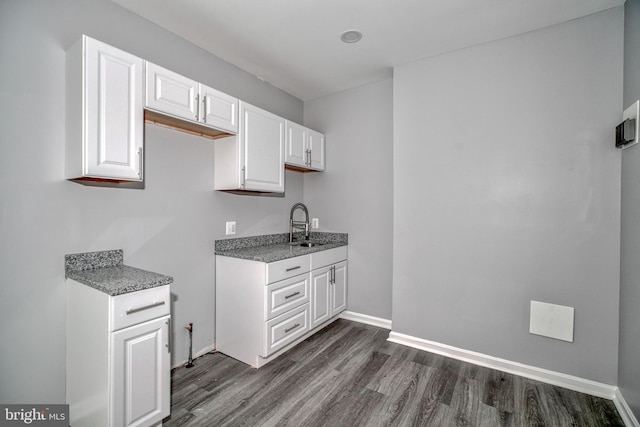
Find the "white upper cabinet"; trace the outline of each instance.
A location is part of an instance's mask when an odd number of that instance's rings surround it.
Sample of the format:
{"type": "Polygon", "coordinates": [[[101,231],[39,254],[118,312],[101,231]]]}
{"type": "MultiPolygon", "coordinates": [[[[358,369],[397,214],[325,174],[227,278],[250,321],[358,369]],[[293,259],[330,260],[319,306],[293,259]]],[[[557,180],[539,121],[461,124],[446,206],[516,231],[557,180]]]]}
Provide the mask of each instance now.
{"type": "Polygon", "coordinates": [[[238,103],[237,99],[215,89],[206,86],[188,78],[147,61],[146,66],[146,85],[145,108],[176,117],[205,126],[226,131],[232,133],[238,133],[238,103]]]}
{"type": "Polygon", "coordinates": [[[285,162],[288,167],[298,170],[309,170],[322,171],[325,167],[325,138],[323,134],[307,128],[293,122],[286,121],[286,155],[285,162]]]}
{"type": "Polygon", "coordinates": [[[85,35],[68,50],[66,59],[67,85],[66,115],[67,119],[66,164],[66,178],[84,180],[143,181],[143,141],[144,137],[143,92],[143,60],[133,55],[90,38],[85,35]]]}
{"type": "Polygon", "coordinates": [[[284,172],[285,120],[274,114],[249,104],[239,101],[240,118],[238,135],[215,139],[215,190],[232,190],[284,193],[284,172]]]}

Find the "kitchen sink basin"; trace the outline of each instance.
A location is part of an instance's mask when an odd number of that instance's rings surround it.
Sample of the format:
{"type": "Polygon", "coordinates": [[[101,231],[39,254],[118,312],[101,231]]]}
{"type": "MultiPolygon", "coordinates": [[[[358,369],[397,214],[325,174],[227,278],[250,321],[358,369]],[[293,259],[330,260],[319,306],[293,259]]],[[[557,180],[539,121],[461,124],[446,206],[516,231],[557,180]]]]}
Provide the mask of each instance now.
{"type": "Polygon", "coordinates": [[[311,247],[320,246],[324,244],[322,243],[306,241],[304,242],[299,243],[299,246],[306,247],[311,247]]]}

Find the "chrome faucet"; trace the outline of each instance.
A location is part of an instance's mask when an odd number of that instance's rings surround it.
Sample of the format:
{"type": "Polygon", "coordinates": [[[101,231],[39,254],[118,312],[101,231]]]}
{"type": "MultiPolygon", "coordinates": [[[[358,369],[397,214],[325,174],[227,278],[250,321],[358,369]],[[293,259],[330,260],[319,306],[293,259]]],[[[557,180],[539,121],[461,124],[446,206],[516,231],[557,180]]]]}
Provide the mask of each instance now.
{"type": "Polygon", "coordinates": [[[292,243],[293,239],[293,234],[294,228],[300,229],[304,229],[304,234],[305,240],[309,240],[309,215],[307,207],[302,203],[297,203],[292,206],[290,214],[290,237],[289,242],[292,243]],[[305,221],[294,221],[293,216],[296,209],[302,209],[305,214],[305,221]]]}

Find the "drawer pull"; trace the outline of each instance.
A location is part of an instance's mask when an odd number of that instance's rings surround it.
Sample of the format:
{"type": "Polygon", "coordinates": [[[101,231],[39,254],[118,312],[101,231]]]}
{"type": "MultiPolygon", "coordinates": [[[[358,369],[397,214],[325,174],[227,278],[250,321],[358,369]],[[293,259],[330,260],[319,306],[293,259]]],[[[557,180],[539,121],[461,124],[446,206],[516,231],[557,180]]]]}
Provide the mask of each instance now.
{"type": "Polygon", "coordinates": [[[300,294],[300,293],[301,292],[297,291],[293,293],[285,296],[285,297],[283,298],[288,299],[300,294]]]}
{"type": "Polygon", "coordinates": [[[136,308],[132,308],[126,311],[126,315],[128,315],[136,313],[142,311],[160,306],[165,304],[165,301],[158,301],[160,302],[155,302],[152,304],[136,308]]]}
{"type": "Polygon", "coordinates": [[[296,324],[289,328],[285,329],[285,333],[287,333],[299,327],[300,325],[301,324],[297,323],[296,324]]]}
{"type": "Polygon", "coordinates": [[[302,266],[297,266],[295,267],[288,268],[284,271],[288,272],[302,268],[300,267],[302,266]]]}

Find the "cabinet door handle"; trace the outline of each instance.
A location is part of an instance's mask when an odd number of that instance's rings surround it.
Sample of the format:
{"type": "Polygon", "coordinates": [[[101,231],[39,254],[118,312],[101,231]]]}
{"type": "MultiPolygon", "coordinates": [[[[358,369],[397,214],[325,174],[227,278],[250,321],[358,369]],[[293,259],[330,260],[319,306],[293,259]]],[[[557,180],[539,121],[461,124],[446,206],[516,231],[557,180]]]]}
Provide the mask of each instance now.
{"type": "Polygon", "coordinates": [[[168,342],[166,345],[168,353],[171,353],[172,349],[172,332],[171,323],[171,319],[169,316],[169,319],[164,323],[168,325],[168,342]]]}
{"type": "Polygon", "coordinates": [[[310,166],[311,166],[312,161],[311,160],[311,149],[307,149],[306,152],[307,150],[307,165],[310,166]]]}
{"type": "Polygon", "coordinates": [[[196,121],[199,121],[200,119],[200,108],[199,95],[198,93],[195,97],[196,106],[195,117],[196,121]]]}
{"type": "Polygon", "coordinates": [[[335,266],[332,266],[331,269],[331,283],[334,284],[335,284],[335,266]]]}
{"type": "Polygon", "coordinates": [[[202,99],[202,110],[201,121],[206,123],[206,117],[207,113],[206,104],[206,100],[207,98],[205,94],[202,99]]]}
{"type": "Polygon", "coordinates": [[[285,329],[285,333],[287,333],[299,327],[300,325],[301,324],[297,323],[296,324],[289,328],[285,329]]]}
{"type": "Polygon", "coordinates": [[[143,169],[144,165],[143,158],[143,149],[141,146],[138,150],[138,155],[139,169],[137,173],[140,178],[144,177],[143,176],[143,169]]]}
{"type": "Polygon", "coordinates": [[[244,189],[246,181],[245,167],[244,165],[241,169],[241,185],[244,189]]]}
{"type": "Polygon", "coordinates": [[[288,299],[300,294],[300,293],[301,292],[297,291],[293,293],[285,296],[285,297],[283,298],[288,299]]]}
{"type": "Polygon", "coordinates": [[[299,269],[302,267],[300,266],[296,266],[294,267],[286,268],[286,270],[284,271],[288,272],[299,269]]]}
{"type": "Polygon", "coordinates": [[[140,307],[128,309],[126,312],[126,315],[134,314],[135,313],[149,309],[164,305],[166,301],[159,301],[148,305],[140,307]]]}

